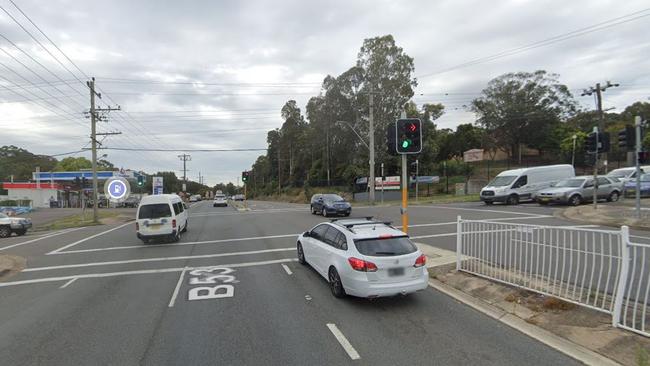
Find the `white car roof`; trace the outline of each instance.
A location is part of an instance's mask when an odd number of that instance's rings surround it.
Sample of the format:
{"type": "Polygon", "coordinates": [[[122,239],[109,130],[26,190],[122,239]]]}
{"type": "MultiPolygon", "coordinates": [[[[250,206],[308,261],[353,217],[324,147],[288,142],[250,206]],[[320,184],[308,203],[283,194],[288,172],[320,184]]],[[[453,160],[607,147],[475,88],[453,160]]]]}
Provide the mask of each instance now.
{"type": "Polygon", "coordinates": [[[143,197],[140,202],[141,205],[161,203],[177,202],[181,201],[180,197],[178,195],[174,194],[163,194],[161,195],[151,195],[143,197]]]}
{"type": "Polygon", "coordinates": [[[541,166],[507,170],[502,172],[496,176],[517,176],[522,175],[531,171],[543,171],[547,170],[566,169],[573,169],[572,165],[564,164],[559,164],[555,165],[541,166]]]}
{"type": "Polygon", "coordinates": [[[383,222],[378,220],[358,219],[345,219],[341,220],[335,220],[330,223],[350,235],[355,239],[367,239],[378,238],[381,236],[407,236],[407,234],[391,226],[389,222],[383,222]]]}

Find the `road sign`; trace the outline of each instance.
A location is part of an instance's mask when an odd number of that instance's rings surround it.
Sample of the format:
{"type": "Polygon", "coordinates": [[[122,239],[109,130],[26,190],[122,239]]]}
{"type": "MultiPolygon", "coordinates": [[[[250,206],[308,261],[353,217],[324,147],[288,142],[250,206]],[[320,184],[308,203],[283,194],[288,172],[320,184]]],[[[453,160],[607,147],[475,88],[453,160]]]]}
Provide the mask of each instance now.
{"type": "Polygon", "coordinates": [[[158,195],[163,194],[163,177],[152,177],[152,181],[153,193],[154,195],[158,195]]]}
{"type": "Polygon", "coordinates": [[[111,202],[120,202],[124,200],[129,197],[130,191],[130,186],[128,182],[125,178],[117,177],[113,177],[105,181],[104,187],[104,191],[111,202]]]}
{"type": "Polygon", "coordinates": [[[483,153],[484,153],[483,149],[470,149],[472,150],[468,150],[463,153],[464,161],[465,162],[471,162],[482,161],[483,159],[483,153]]]}

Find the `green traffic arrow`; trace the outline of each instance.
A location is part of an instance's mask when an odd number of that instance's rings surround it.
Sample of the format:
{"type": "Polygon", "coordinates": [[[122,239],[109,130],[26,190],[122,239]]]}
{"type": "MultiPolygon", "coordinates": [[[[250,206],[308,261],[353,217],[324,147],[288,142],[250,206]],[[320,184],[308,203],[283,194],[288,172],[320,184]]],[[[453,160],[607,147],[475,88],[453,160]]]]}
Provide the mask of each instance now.
{"type": "Polygon", "coordinates": [[[410,144],[410,141],[408,140],[404,140],[402,143],[402,147],[404,148],[408,148],[410,144]]]}

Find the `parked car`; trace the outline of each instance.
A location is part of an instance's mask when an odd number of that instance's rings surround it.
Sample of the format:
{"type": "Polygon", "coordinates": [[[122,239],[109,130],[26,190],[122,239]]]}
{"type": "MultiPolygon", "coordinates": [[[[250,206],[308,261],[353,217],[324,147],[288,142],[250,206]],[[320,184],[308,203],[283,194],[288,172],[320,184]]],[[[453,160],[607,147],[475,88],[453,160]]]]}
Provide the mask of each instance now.
{"type": "Polygon", "coordinates": [[[140,200],[139,198],[135,197],[130,197],[128,198],[122,202],[122,207],[129,208],[137,208],[139,204],[140,200]]]}
{"type": "MultiPolygon", "coordinates": [[[[646,173],[641,175],[640,180],[640,197],[650,197],[650,173],[646,173]]],[[[636,197],[636,179],[626,181],[624,193],[625,197],[634,198],[636,197]]]]}
{"type": "Polygon", "coordinates": [[[29,229],[33,226],[30,218],[12,217],[8,216],[5,214],[0,212],[0,238],[5,238],[11,236],[12,232],[19,236],[25,235],[28,229],[29,229]]]}
{"type": "Polygon", "coordinates": [[[181,233],[187,231],[188,221],[188,214],[184,204],[179,196],[174,194],[164,194],[162,195],[153,195],[143,197],[138,208],[136,216],[136,227],[137,237],[142,240],[145,244],[152,240],[161,239],[167,239],[175,242],[179,240],[181,233]]]}
{"type": "Polygon", "coordinates": [[[426,256],[412,243],[407,234],[394,228],[391,224],[367,219],[345,219],[322,223],[300,235],[297,241],[297,251],[298,261],[304,265],[308,264],[327,280],[333,296],[340,298],[349,295],[368,298],[409,294],[426,289],[428,285],[428,273],[426,269],[426,256]]]}
{"type": "Polygon", "coordinates": [[[189,198],[189,202],[196,202],[200,201],[200,196],[198,195],[191,195],[189,198]]]}
{"type": "MultiPolygon", "coordinates": [[[[574,178],[564,179],[551,187],[543,190],[538,193],[537,198],[538,203],[544,205],[551,203],[569,204],[575,206],[577,206],[584,202],[593,201],[593,195],[595,187],[593,176],[579,176],[574,178]]],[[[608,201],[617,201],[621,193],[619,183],[605,176],[598,176],[597,199],[605,199],[608,201]]]]}
{"type": "Polygon", "coordinates": [[[227,202],[226,196],[222,194],[217,194],[214,196],[213,203],[213,207],[216,207],[221,206],[225,207],[228,205],[227,202]]]}
{"type": "Polygon", "coordinates": [[[534,200],[538,192],[563,179],[574,177],[576,173],[572,165],[557,165],[543,166],[511,170],[504,171],[499,174],[486,186],[481,189],[480,198],[487,205],[497,202],[502,202],[508,204],[515,205],[524,200],[534,200]]]}
{"type": "Polygon", "coordinates": [[[237,194],[233,196],[233,200],[236,201],[243,201],[245,200],[245,196],[242,194],[237,194]]]}
{"type": "Polygon", "coordinates": [[[351,212],[351,207],[350,203],[340,196],[336,194],[316,194],[311,197],[310,209],[312,214],[322,214],[325,218],[329,215],[340,215],[349,216],[351,212]]]}

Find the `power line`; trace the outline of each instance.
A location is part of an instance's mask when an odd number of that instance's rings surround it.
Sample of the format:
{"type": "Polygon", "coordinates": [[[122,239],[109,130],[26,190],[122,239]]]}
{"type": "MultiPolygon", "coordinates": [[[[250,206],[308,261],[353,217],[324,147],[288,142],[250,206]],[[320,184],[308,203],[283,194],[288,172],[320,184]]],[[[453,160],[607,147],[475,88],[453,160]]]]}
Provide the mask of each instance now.
{"type": "Polygon", "coordinates": [[[254,148],[232,149],[173,149],[167,149],[157,148],[147,149],[119,147],[102,147],[97,149],[107,150],[128,151],[138,151],[161,152],[237,152],[260,151],[266,151],[268,148],[254,148]]]}
{"type": "Polygon", "coordinates": [[[240,86],[263,87],[285,87],[316,86],[320,86],[322,82],[262,82],[258,83],[248,82],[207,82],[196,80],[198,81],[168,81],[158,80],[136,79],[112,78],[105,78],[101,77],[102,81],[109,83],[127,83],[131,84],[135,83],[148,84],[160,84],[183,85],[203,85],[226,86],[240,86]]]}
{"type": "Polygon", "coordinates": [[[552,37],[529,44],[501,52],[488,56],[476,59],[434,72],[418,75],[417,78],[427,77],[482,63],[491,61],[548,45],[594,32],[639,19],[650,15],[650,13],[646,14],[650,9],[650,7],[642,10],[611,19],[586,27],[552,37]],[[639,14],[644,14],[632,18],[631,17],[639,14]]]}

